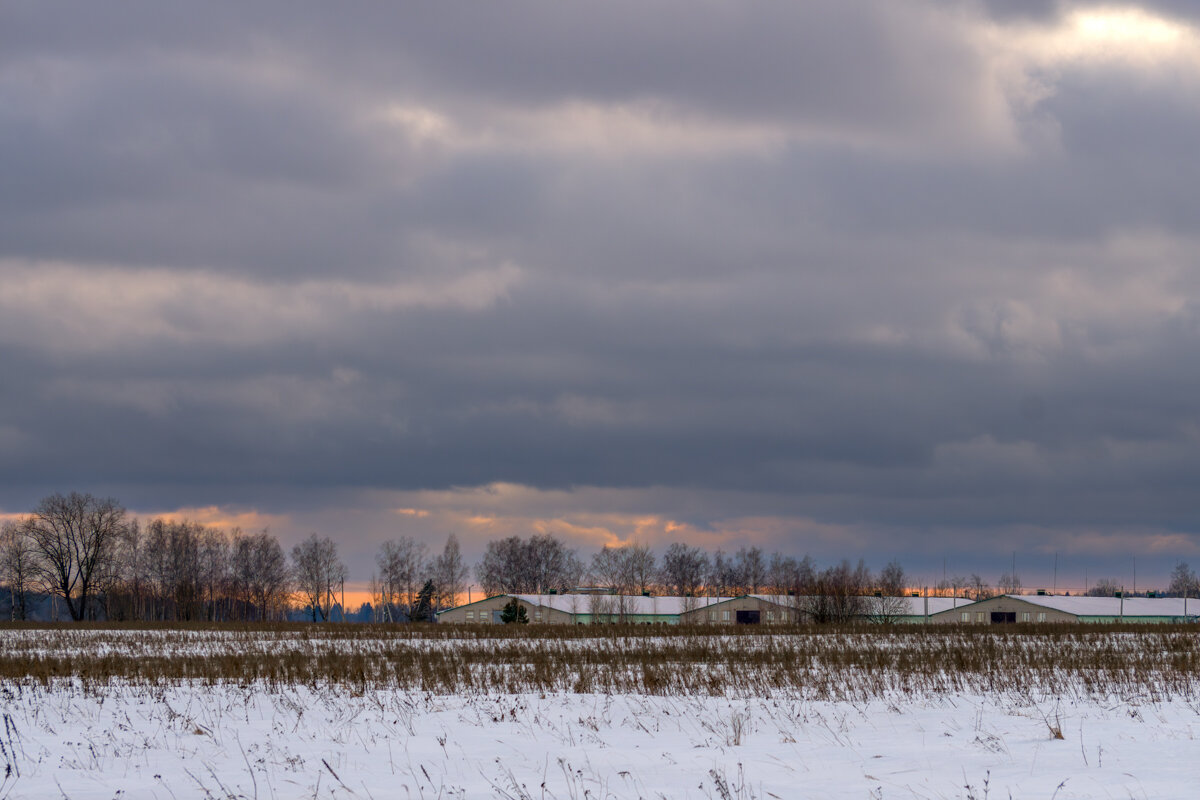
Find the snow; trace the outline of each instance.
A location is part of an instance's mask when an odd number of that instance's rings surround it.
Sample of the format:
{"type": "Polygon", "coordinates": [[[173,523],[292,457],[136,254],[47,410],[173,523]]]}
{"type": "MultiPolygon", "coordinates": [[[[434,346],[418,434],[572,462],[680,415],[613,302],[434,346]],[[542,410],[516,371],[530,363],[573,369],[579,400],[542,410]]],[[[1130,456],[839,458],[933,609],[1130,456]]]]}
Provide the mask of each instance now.
{"type": "MultiPolygon", "coordinates": [[[[608,614],[608,609],[623,608],[626,615],[678,615],[688,611],[703,608],[737,599],[742,596],[698,597],[625,595],[547,594],[518,594],[512,595],[527,604],[574,614],[587,614],[597,607],[603,607],[608,614]]],[[[889,608],[898,609],[902,615],[919,616],[925,614],[926,598],[919,597],[886,598],[889,608]]],[[[970,601],[964,598],[942,597],[928,597],[928,614],[970,605],[970,601]]],[[[746,596],[788,608],[801,607],[806,598],[786,595],[754,594],[746,596]]],[[[868,604],[879,602],[879,598],[867,597],[868,604]]]]}
{"type": "Polygon", "coordinates": [[[1200,615],[1200,600],[1193,598],[1160,598],[1128,597],[1124,598],[1112,597],[1045,595],[1007,595],[1009,597],[1039,606],[1054,609],[1081,616],[1116,617],[1123,615],[1127,617],[1179,617],[1200,615]]]}
{"type": "Polygon", "coordinates": [[[576,798],[801,798],[848,797],[895,798],[1039,797],[1043,798],[1180,797],[1191,795],[1200,776],[1195,740],[1200,731],[1200,705],[1183,699],[1154,703],[1127,696],[1060,701],[1038,695],[1004,696],[883,697],[863,703],[839,703],[786,695],[751,698],[500,693],[445,696],[390,690],[355,692],[348,687],[184,686],[149,688],[117,684],[86,693],[71,682],[51,689],[0,683],[4,720],[0,756],[15,772],[0,785],[3,798],[69,797],[73,800],[155,797],[576,798]],[[1057,724],[1065,738],[1052,739],[1049,726],[1057,724]]]}
{"type": "Polygon", "coordinates": [[[731,597],[696,597],[627,595],[545,594],[518,594],[513,596],[528,604],[575,614],[590,614],[593,608],[604,608],[603,613],[610,613],[608,609],[623,608],[626,615],[678,615],[686,611],[702,608],[735,599],[731,597]]]}
{"type": "MultiPolygon", "coordinates": [[[[659,682],[670,694],[622,694],[519,691],[504,668],[553,650],[559,670],[570,673],[571,654],[581,648],[631,670],[638,661],[617,658],[631,648],[658,649],[669,659],[672,645],[692,646],[688,637],[543,638],[531,629],[522,637],[491,639],[472,629],[313,627],[278,629],[201,629],[11,628],[0,631],[0,652],[11,660],[70,656],[78,666],[92,657],[205,659],[229,651],[318,660],[351,650],[384,660],[415,646],[424,655],[450,650],[490,679],[472,684],[495,688],[442,694],[346,680],[292,684],[236,680],[131,682],[125,678],[0,679],[0,798],[103,798],[497,798],[593,800],[633,798],[1039,798],[1167,798],[1195,796],[1200,774],[1196,740],[1200,730],[1200,681],[1181,658],[1178,637],[1106,631],[1070,636],[1002,636],[1006,654],[1029,652],[1047,660],[1047,670],[1007,673],[890,672],[897,660],[868,658],[838,667],[830,652],[896,650],[898,655],[984,645],[989,632],[940,629],[934,639],[904,627],[828,634],[720,635],[698,637],[715,651],[752,654],[758,646],[813,653],[797,681],[774,681],[770,666],[731,670],[728,664],[679,664],[677,670],[715,677],[716,697],[704,681],[659,682]],[[1080,653],[1092,648],[1141,666],[1098,676],[1080,653]]],[[[569,688],[576,682],[567,674],[546,686],[569,688]]]]}

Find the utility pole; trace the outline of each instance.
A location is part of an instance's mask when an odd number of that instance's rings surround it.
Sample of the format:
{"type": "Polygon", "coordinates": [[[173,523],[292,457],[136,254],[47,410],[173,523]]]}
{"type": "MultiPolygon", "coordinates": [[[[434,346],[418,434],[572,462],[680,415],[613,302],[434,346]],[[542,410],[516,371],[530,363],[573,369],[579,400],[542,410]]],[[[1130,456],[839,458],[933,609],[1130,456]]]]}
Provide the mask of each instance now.
{"type": "Polygon", "coordinates": [[[1058,558],[1058,554],[1059,553],[1055,552],[1054,559],[1054,568],[1052,590],[1052,594],[1056,594],[1057,574],[1058,558]]]}

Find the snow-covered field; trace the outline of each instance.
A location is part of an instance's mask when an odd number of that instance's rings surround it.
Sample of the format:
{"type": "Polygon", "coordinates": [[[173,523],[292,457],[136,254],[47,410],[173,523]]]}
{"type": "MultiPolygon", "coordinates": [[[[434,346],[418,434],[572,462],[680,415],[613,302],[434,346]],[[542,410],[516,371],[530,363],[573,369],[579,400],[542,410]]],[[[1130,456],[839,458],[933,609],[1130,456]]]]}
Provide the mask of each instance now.
{"type": "MultiPolygon", "coordinates": [[[[1188,798],[1200,796],[1200,696],[1186,679],[1163,692],[1157,675],[1123,681],[1117,691],[1097,691],[1081,679],[1053,696],[1034,682],[1024,687],[904,690],[898,681],[873,681],[866,698],[838,701],[799,686],[726,692],[609,693],[527,690],[508,685],[450,693],[333,681],[304,684],[235,680],[95,681],[81,675],[45,681],[12,676],[0,680],[0,799],[33,798],[378,798],[868,798],[1188,798]]],[[[38,633],[53,651],[55,633],[38,633]]],[[[1122,633],[1112,641],[1138,647],[1122,633]]]]}
{"type": "Polygon", "coordinates": [[[935,698],[884,698],[859,704],[797,699],[513,694],[438,696],[382,689],[360,694],[337,688],[181,687],[150,691],[115,685],[101,692],[4,687],[3,766],[12,770],[1,785],[0,797],[23,798],[351,797],[374,798],[829,798],[1187,798],[1200,793],[1200,708],[1183,701],[1148,703],[1132,697],[1058,704],[1053,698],[967,695],[935,698]],[[1047,720],[1062,727],[1063,740],[1052,738],[1047,720]]]}

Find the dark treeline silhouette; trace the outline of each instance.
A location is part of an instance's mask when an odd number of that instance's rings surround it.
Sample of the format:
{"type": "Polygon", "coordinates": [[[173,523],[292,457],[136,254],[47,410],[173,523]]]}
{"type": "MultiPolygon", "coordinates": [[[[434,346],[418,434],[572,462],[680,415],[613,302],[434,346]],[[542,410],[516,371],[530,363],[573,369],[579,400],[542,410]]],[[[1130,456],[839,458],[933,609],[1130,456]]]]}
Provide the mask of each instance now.
{"type": "Polygon", "coordinates": [[[74,493],[46,497],[28,517],[6,523],[0,533],[0,581],[7,590],[14,619],[30,616],[30,598],[39,594],[53,598],[51,615],[61,609],[65,617],[75,620],[95,619],[164,621],[281,620],[290,605],[294,571],[277,539],[268,532],[246,533],[237,528],[230,531],[186,521],[155,519],[142,527],[117,501],[74,493]]]}
{"type": "MultiPolygon", "coordinates": [[[[115,500],[73,493],[48,496],[28,515],[0,526],[0,601],[9,606],[11,619],[30,619],[36,599],[49,597],[52,618],[166,621],[262,621],[286,619],[290,612],[318,622],[332,619],[348,574],[332,539],[312,534],[287,554],[270,531],[246,532],[163,518],[140,524],[115,500]]],[[[902,614],[903,603],[888,603],[910,591],[904,569],[895,560],[874,574],[861,559],[855,564],[846,560],[821,568],[807,555],[801,558],[753,547],[709,552],[683,542],[671,543],[659,556],[643,543],[603,547],[588,560],[551,534],[515,536],[489,542],[473,574],[484,595],[566,593],[581,588],[626,597],[641,594],[691,597],[766,594],[792,597],[815,622],[839,622],[867,615],[885,619],[902,614]]],[[[405,535],[384,543],[376,556],[377,571],[370,580],[370,599],[354,617],[379,621],[431,620],[436,612],[465,599],[469,571],[453,533],[439,555],[427,556],[425,544],[405,535]]],[[[1020,577],[1013,573],[1001,575],[994,588],[977,574],[944,580],[932,593],[980,599],[1021,590],[1020,577]]],[[[1200,581],[1186,563],[1176,565],[1166,595],[1198,596],[1200,581]]],[[[1122,589],[1115,581],[1099,580],[1087,593],[1108,596],[1122,589]]]]}

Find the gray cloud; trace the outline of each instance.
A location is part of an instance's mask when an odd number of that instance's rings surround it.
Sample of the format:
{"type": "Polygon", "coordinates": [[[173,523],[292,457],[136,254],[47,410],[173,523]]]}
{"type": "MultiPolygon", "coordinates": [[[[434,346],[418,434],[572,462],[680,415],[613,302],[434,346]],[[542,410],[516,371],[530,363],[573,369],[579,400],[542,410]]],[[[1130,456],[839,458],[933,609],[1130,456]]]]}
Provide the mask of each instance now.
{"type": "MultiPolygon", "coordinates": [[[[234,505],[318,515],[391,491],[410,495],[503,482],[559,492],[599,515],[602,503],[683,520],[701,535],[739,537],[731,520],[776,516],[770,539],[803,548],[820,525],[846,532],[848,546],[967,553],[998,531],[1081,549],[1122,528],[1166,548],[1197,540],[1188,489],[1197,479],[1197,241],[1194,150],[1200,42],[1183,6],[1143,4],[1162,41],[1102,27],[1099,45],[1071,26],[1084,4],[829,3],[705,9],[690,6],[487,9],[469,21],[445,5],[335,15],[322,6],[218,8],[201,21],[151,3],[79,9],[70,27],[39,4],[9,4],[0,13],[0,355],[12,379],[0,384],[0,507],[20,510],[48,490],[105,487],[140,509],[234,505]]],[[[531,495],[516,494],[504,513],[532,520],[531,495]]],[[[539,513],[568,515],[569,498],[539,513]]]]}

